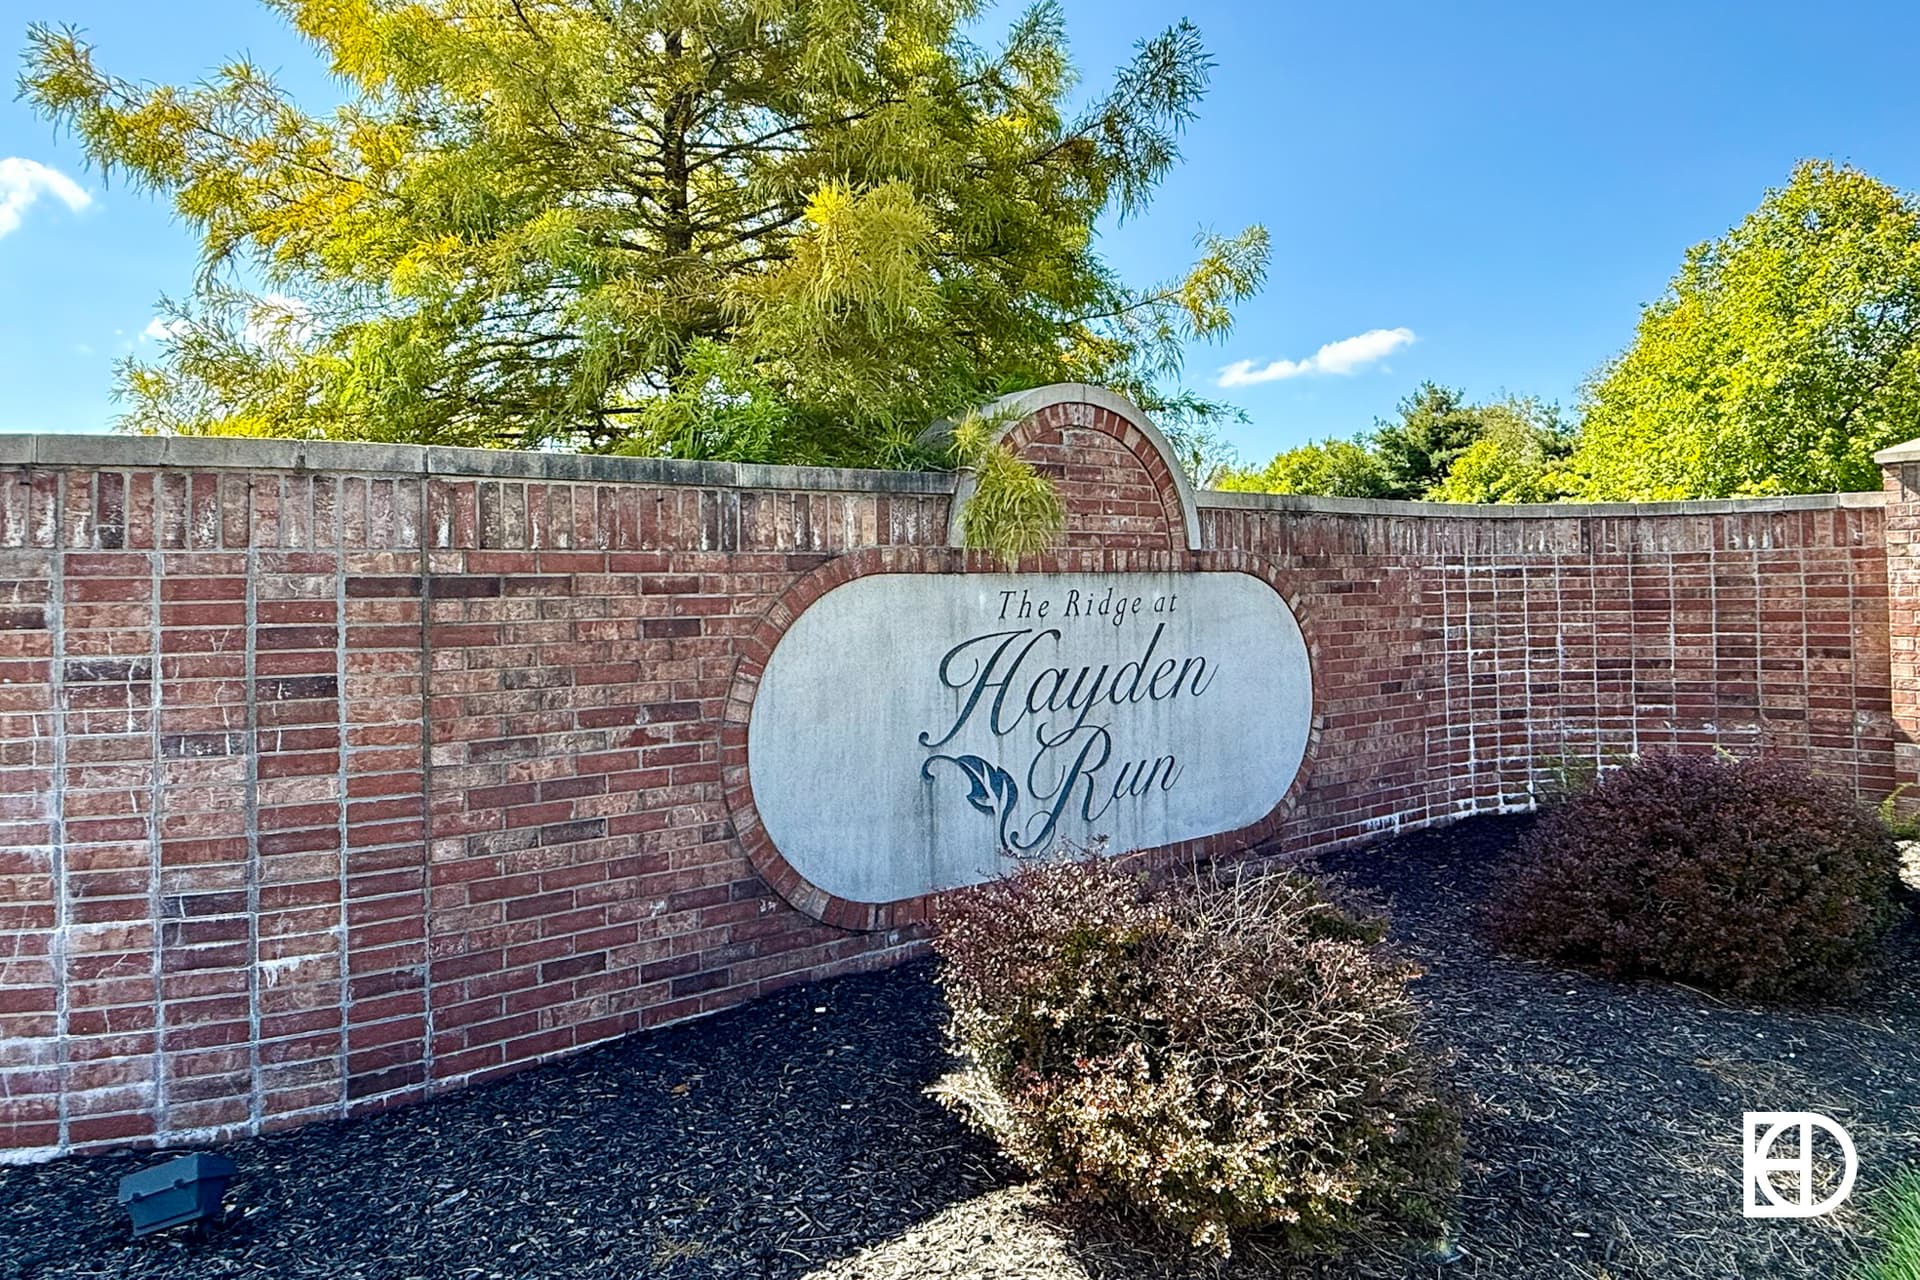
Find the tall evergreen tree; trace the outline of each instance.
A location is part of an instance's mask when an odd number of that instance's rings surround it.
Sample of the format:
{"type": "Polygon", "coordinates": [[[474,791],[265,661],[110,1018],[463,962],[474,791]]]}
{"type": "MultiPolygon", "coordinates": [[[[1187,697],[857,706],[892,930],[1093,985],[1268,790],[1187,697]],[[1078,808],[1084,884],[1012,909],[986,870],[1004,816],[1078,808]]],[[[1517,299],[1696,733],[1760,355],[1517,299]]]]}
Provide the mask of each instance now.
{"type": "Polygon", "coordinates": [[[1476,503],[1546,501],[1562,495],[1567,479],[1561,474],[1574,437],[1561,420],[1559,407],[1534,398],[1508,396],[1486,403],[1471,403],[1462,392],[1427,381],[1399,402],[1396,419],[1377,419],[1374,430],[1351,438],[1312,442],[1280,453],[1263,468],[1222,468],[1212,477],[1218,488],[1244,491],[1476,503]]]}
{"type": "Polygon", "coordinates": [[[1369,443],[1380,462],[1386,481],[1386,496],[1419,500],[1443,481],[1455,460],[1482,436],[1486,428],[1484,407],[1470,404],[1462,391],[1427,381],[1398,403],[1396,419],[1377,420],[1369,443]]]}

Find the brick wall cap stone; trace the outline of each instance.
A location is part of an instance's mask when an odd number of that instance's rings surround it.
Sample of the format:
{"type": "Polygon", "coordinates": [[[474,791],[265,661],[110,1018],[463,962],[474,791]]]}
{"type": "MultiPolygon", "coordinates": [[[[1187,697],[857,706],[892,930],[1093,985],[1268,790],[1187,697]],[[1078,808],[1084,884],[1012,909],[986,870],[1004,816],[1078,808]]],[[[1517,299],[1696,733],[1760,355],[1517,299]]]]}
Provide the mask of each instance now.
{"type": "Polygon", "coordinates": [[[230,437],[46,434],[0,434],[0,466],[31,468],[165,469],[318,472],[460,479],[504,479],[625,482],[693,487],[927,494],[952,493],[957,479],[951,472],[915,472],[756,464],[536,451],[230,437]]]}
{"type": "Polygon", "coordinates": [[[1476,519],[1573,519],[1603,517],[1727,515],[1853,508],[1881,508],[1888,502],[1884,491],[1652,502],[1497,504],[1465,504],[1206,490],[1198,494],[1198,505],[1205,508],[1262,510],[1306,513],[1476,519]]]}

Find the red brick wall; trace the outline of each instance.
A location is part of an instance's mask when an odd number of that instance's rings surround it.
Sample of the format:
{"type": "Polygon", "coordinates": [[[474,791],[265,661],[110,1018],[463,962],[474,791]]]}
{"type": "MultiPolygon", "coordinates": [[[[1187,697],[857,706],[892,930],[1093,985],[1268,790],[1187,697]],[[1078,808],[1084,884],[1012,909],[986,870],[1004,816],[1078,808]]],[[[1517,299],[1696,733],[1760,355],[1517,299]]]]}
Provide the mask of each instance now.
{"type": "Polygon", "coordinates": [[[1136,427],[1113,409],[1091,404],[1054,404],[1015,423],[1001,441],[1054,483],[1066,506],[1067,520],[1058,545],[1069,548],[1187,550],[1182,508],[1166,461],[1136,427]]]}
{"type": "Polygon", "coordinates": [[[886,961],[906,940],[830,929],[775,903],[732,845],[719,788],[717,723],[733,667],[731,645],[790,581],[847,548],[941,540],[946,496],[292,474],[22,469],[0,476],[0,821],[0,1149],[33,1152],[157,1141],[196,1141],[395,1103],[593,1041],[733,1003],[792,979],[886,961]]]}
{"type": "MultiPolygon", "coordinates": [[[[342,445],[289,465],[284,444],[234,442],[223,466],[171,462],[154,442],[122,439],[0,468],[0,1150],[21,1158],[135,1143],[192,1143],[402,1103],[610,1037],[743,1001],[783,984],[895,961],[920,945],[915,929],[849,932],[796,911],[756,873],[731,824],[722,773],[737,662],[793,583],[848,551],[946,544],[950,498],[926,477],[815,476],[710,466],[443,457],[430,468],[342,445]]],[[[1314,642],[1320,725],[1282,840],[1301,849],[1526,801],[1544,758],[1708,743],[1789,751],[1877,796],[1896,782],[1897,708],[1912,721],[1915,576],[1904,567],[1913,508],[1897,490],[1890,508],[1837,504],[1534,517],[1296,501],[1202,506],[1201,547],[1258,565],[1286,584],[1314,642]],[[1888,542],[1900,558],[1890,636],[1888,542]]],[[[1073,548],[1186,552],[1185,511],[1157,449],[1095,405],[1018,426],[1010,440],[1064,482],[1073,548]]]]}
{"type": "Polygon", "coordinates": [[[1877,799],[1896,783],[1891,693],[1885,526],[1894,514],[1869,503],[1772,510],[1769,503],[1685,504],[1706,510],[1534,517],[1461,514],[1453,507],[1418,515],[1211,506],[1202,509],[1203,540],[1283,565],[1306,584],[1295,608],[1316,621],[1315,679],[1328,710],[1303,799],[1283,837],[1304,847],[1479,811],[1525,807],[1558,761],[1611,759],[1663,749],[1765,750],[1795,757],[1877,799]]]}

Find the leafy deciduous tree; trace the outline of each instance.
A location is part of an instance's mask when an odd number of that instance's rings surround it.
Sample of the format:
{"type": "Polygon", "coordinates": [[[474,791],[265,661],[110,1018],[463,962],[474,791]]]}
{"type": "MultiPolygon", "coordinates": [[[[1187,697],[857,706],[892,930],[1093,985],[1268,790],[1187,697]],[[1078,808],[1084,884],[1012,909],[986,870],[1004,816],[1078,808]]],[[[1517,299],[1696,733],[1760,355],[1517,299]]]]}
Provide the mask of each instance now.
{"type": "Polygon", "coordinates": [[[1212,65],[1188,23],[1148,40],[1085,112],[1069,119],[1064,103],[1074,81],[1058,6],[1045,0],[1018,18],[997,50],[977,49],[963,34],[986,8],[977,0],[267,0],[318,47],[351,95],[330,117],[305,113],[259,68],[237,61],[194,87],[146,86],[105,74],[73,31],[33,27],[21,90],[46,116],[75,132],[95,166],[162,195],[202,238],[202,271],[189,300],[166,306],[172,334],[157,362],[121,368],[128,428],[529,446],[544,444],[739,458],[900,463],[925,423],[1016,387],[1072,378],[1115,385],[1177,420],[1209,417],[1221,408],[1172,387],[1186,340],[1220,336],[1265,274],[1265,231],[1204,239],[1188,275],[1150,289],[1125,285],[1097,251],[1096,223],[1140,210],[1171,167],[1212,65]]]}
{"type": "Polygon", "coordinates": [[[1454,457],[1442,478],[1423,495],[1430,500],[1460,503],[1532,503],[1552,501],[1567,497],[1572,480],[1566,473],[1566,461],[1574,442],[1574,434],[1560,419],[1558,407],[1528,398],[1510,398],[1477,408],[1481,423],[1480,436],[1454,457]]]}
{"type": "Polygon", "coordinates": [[[1215,486],[1221,490],[1365,498],[1390,496],[1390,482],[1380,459],[1360,441],[1329,438],[1281,452],[1262,469],[1227,469],[1216,477],[1215,486]]]}
{"type": "Polygon", "coordinates": [[[1581,438],[1573,463],[1584,497],[1662,499],[1866,489],[1881,483],[1871,452],[1920,433],[1920,201],[1850,167],[1807,160],[1728,235],[1691,249],[1665,295],[1644,309],[1634,343],[1589,386],[1581,438]]]}

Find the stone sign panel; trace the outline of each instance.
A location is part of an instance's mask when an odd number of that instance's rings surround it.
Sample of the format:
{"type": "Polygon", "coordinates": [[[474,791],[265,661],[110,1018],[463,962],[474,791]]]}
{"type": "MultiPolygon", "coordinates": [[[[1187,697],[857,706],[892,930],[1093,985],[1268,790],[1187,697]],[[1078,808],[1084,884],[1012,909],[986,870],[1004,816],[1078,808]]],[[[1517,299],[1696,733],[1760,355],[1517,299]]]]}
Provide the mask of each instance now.
{"type": "Polygon", "coordinates": [[[1015,858],[1103,840],[1111,853],[1157,847],[1248,827],[1278,807],[1302,763],[1311,722],[1311,672],[1303,632],[1283,599],[1259,577],[1229,572],[1096,574],[876,574],[849,581],[818,598],[785,630],[761,676],[747,732],[748,769],[756,810],[780,855],[813,886],[851,902],[895,902],[993,877],[1015,858]]]}

